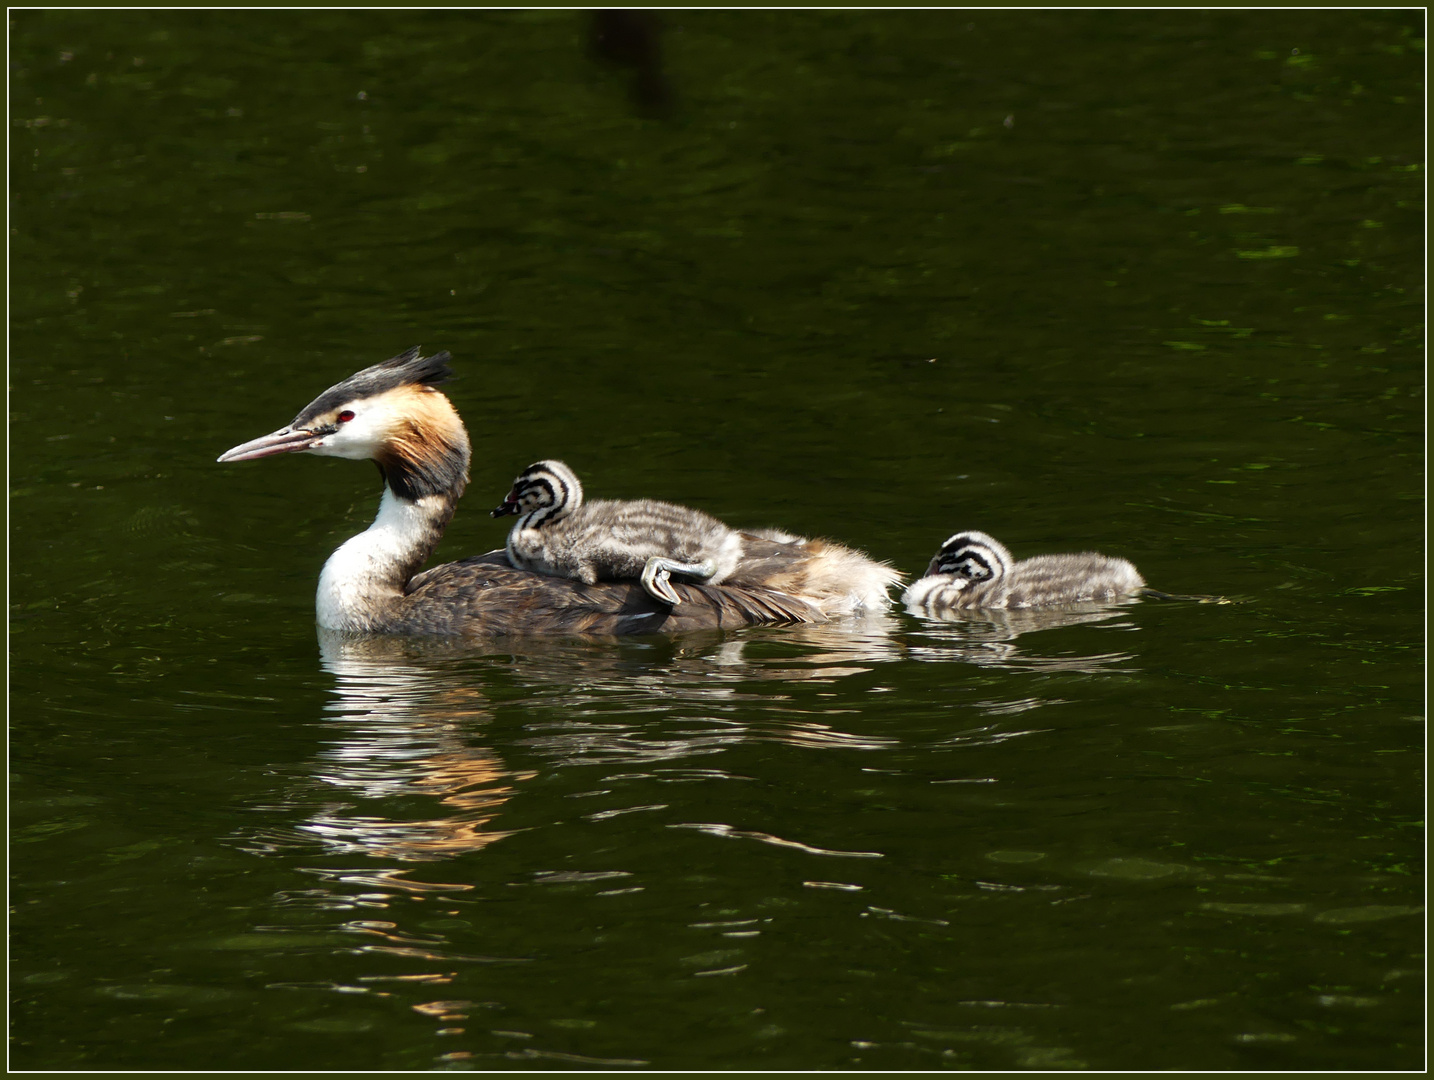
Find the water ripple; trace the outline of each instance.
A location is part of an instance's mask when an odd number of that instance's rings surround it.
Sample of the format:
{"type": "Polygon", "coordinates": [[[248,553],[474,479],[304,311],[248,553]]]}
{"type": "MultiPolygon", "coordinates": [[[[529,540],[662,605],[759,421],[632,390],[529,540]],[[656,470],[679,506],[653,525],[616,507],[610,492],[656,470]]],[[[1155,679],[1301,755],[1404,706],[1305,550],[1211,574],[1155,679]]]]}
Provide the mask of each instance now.
{"type": "Polygon", "coordinates": [[[692,829],[711,835],[727,838],[750,839],[782,847],[791,848],[811,854],[830,856],[860,858],[882,858],[884,853],[837,850],[820,848],[785,839],[763,832],[738,830],[729,825],[717,823],[671,823],[667,828],[679,828],[692,829]]]}

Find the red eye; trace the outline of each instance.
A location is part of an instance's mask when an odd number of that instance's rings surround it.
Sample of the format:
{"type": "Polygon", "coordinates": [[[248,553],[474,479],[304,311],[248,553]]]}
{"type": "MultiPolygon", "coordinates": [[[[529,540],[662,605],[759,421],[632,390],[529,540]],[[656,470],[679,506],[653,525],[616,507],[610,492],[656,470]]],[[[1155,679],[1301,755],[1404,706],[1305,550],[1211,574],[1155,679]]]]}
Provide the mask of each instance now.
{"type": "Polygon", "coordinates": [[[345,423],[350,421],[355,418],[355,413],[350,410],[344,410],[338,414],[337,420],[341,423],[345,423]]]}

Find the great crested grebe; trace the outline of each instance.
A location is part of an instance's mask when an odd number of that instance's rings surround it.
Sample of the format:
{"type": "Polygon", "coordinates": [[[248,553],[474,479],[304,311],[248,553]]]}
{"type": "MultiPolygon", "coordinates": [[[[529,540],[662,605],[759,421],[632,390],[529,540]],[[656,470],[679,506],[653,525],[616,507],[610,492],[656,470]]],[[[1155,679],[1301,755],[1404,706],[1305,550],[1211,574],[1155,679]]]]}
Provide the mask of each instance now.
{"type": "Polygon", "coordinates": [[[1147,592],[1143,578],[1129,561],[1094,553],[1039,555],[1016,562],[1003,544],[981,531],[961,531],[947,539],[930,563],[926,575],[912,583],[902,596],[903,603],[915,614],[934,615],[953,610],[1047,608],[1077,603],[1111,601],[1147,592]]]}
{"type": "Polygon", "coordinates": [[[447,351],[423,358],[416,348],[358,372],[320,394],[284,428],[235,447],[218,457],[220,462],[243,461],[296,452],[377,462],[384,485],[377,517],[369,529],[349,539],[332,554],[319,577],[316,619],[326,629],[364,633],[462,635],[570,633],[623,634],[776,623],[820,622],[865,608],[885,608],[888,588],[901,580],[893,568],[835,543],[766,530],[744,534],[742,565],[721,585],[668,582],[684,602],[675,607],[652,599],[637,582],[586,583],[515,568],[500,550],[418,572],[445,531],[469,478],[470,444],[464,425],[446,396],[435,387],[452,377],[447,351]]]}
{"type": "Polygon", "coordinates": [[[493,517],[521,514],[508,536],[506,551],[510,562],[518,567],[595,584],[600,580],[639,579],[648,594],[674,606],[682,601],[670,583],[670,574],[679,573],[715,586],[731,575],[741,561],[745,550],[741,535],[710,515],[695,509],[650,499],[585,501],[582,484],[571,468],[561,461],[549,459],[532,464],[519,474],[504,501],[491,512],[493,517]]]}

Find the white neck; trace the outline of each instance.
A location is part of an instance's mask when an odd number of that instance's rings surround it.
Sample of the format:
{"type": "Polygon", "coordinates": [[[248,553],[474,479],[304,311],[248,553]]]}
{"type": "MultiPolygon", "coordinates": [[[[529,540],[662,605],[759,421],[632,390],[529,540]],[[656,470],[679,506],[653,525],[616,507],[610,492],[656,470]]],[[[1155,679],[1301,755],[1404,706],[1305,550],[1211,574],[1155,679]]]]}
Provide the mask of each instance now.
{"type": "Polygon", "coordinates": [[[330,556],[320,576],[316,600],[318,625],[334,630],[380,630],[385,612],[402,597],[405,584],[425,560],[441,536],[453,509],[451,500],[444,496],[427,496],[415,502],[398,498],[385,486],[376,520],[367,530],[349,539],[330,556]]]}

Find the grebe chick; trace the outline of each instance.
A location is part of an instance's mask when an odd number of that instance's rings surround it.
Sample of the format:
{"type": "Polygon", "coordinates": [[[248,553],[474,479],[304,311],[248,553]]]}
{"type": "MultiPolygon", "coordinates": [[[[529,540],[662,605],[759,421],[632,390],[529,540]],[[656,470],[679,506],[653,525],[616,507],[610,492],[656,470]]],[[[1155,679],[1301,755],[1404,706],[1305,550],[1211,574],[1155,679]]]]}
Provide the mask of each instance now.
{"type": "Polygon", "coordinates": [[[891,567],[839,544],[771,532],[743,534],[744,558],[737,570],[719,585],[669,581],[684,602],[677,606],[657,602],[635,582],[586,583],[515,568],[501,550],[419,571],[442,536],[469,479],[470,444],[464,425],[447,397],[437,387],[451,377],[448,352],[423,357],[416,348],[358,372],[317,396],[286,427],[229,449],[219,462],[249,461],[293,452],[376,462],[383,484],[378,514],[370,528],[342,544],[323,566],[316,599],[319,627],[347,633],[457,636],[662,633],[780,623],[821,623],[857,610],[889,605],[888,589],[901,578],[891,567]]]}
{"type": "Polygon", "coordinates": [[[944,611],[976,609],[1045,608],[1079,603],[1112,601],[1138,594],[1146,589],[1144,580],[1129,561],[1092,552],[1035,556],[1016,562],[1007,548],[989,535],[975,530],[960,532],[948,538],[931,561],[926,574],[907,589],[902,598],[909,611],[921,615],[937,615],[944,611]]]}
{"type": "Polygon", "coordinates": [[[673,572],[696,578],[707,584],[719,584],[735,570],[744,555],[742,536],[703,511],[654,500],[601,500],[585,502],[582,485],[573,470],[563,462],[549,459],[532,464],[519,474],[505,500],[491,512],[493,517],[521,514],[509,534],[505,550],[513,566],[594,584],[601,580],[638,579],[651,596],[674,606],[682,602],[669,580],[673,572]]]}

